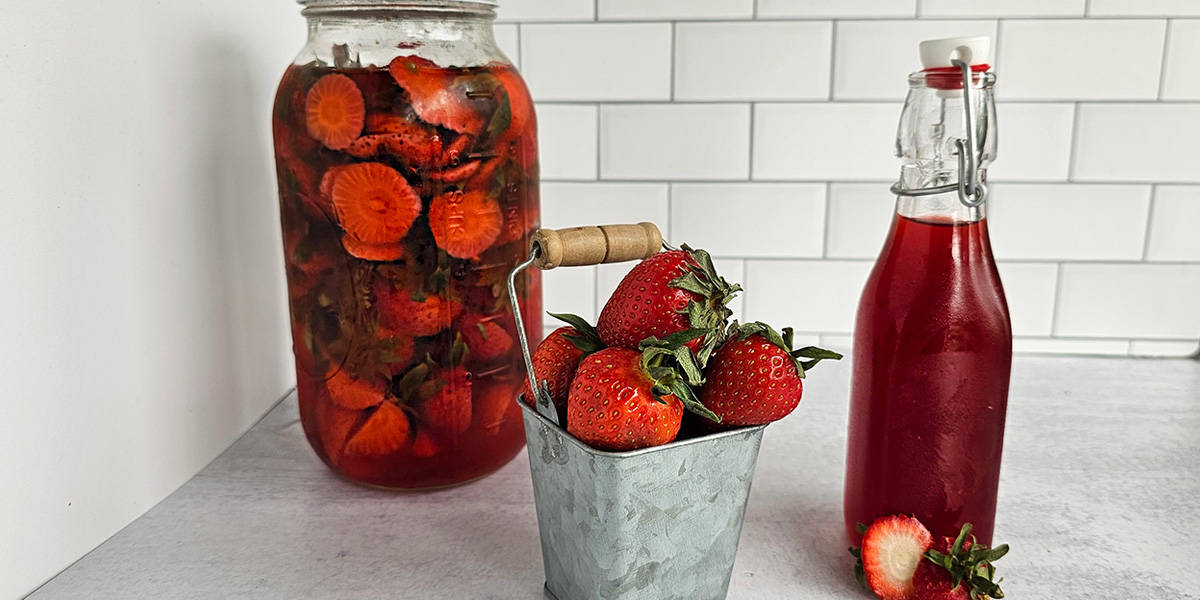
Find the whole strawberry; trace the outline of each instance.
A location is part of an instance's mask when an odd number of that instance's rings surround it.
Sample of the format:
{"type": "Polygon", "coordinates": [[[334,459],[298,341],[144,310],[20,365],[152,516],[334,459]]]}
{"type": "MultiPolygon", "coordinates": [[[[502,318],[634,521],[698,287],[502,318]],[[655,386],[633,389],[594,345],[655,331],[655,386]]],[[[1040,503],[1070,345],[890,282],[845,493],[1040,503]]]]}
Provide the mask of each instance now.
{"type": "Polygon", "coordinates": [[[718,275],[708,253],[702,250],[694,250],[685,245],[681,249],[661,252],[637,264],[622,280],[602,310],[597,321],[597,328],[600,338],[606,345],[634,349],[648,337],[665,338],[672,334],[690,329],[704,330],[706,335],[688,342],[687,346],[693,351],[700,364],[704,365],[721,337],[731,312],[726,305],[741,288],[729,283],[718,275]]]}
{"type": "MultiPolygon", "coordinates": [[[[531,357],[535,375],[539,381],[545,383],[545,388],[559,415],[559,424],[565,424],[568,393],[578,365],[583,357],[602,348],[594,328],[581,318],[573,315],[549,313],[554,317],[573,325],[559,328],[546,337],[538,346],[531,357]]],[[[527,377],[521,393],[524,401],[532,406],[536,405],[527,377]]]]}
{"type": "Polygon", "coordinates": [[[804,373],[822,359],[841,359],[841,354],[812,346],[792,351],[792,329],[786,327],[781,334],[762,322],[746,323],[733,330],[729,338],[714,353],[705,371],[705,384],[700,391],[700,401],[710,410],[721,417],[721,425],[733,427],[764,424],[778,420],[790,414],[802,399],[804,373]],[[810,358],[800,362],[799,357],[810,358]]]}
{"type": "Polygon", "coordinates": [[[427,294],[419,290],[412,292],[402,289],[397,289],[388,281],[381,279],[376,281],[374,288],[381,326],[402,335],[417,336],[430,336],[448,328],[462,309],[461,303],[451,298],[436,294],[427,294]]]}
{"type": "Polygon", "coordinates": [[[1002,545],[992,548],[976,543],[970,535],[971,523],[963,526],[957,538],[944,537],[934,541],[933,547],[927,550],[913,577],[914,598],[918,600],[980,600],[988,598],[1004,598],[997,581],[993,581],[995,572],[994,562],[1008,553],[1008,545],[1002,545]]]}
{"type": "Polygon", "coordinates": [[[513,336],[502,326],[500,315],[486,315],[472,311],[464,313],[458,320],[459,330],[470,351],[471,358],[480,363],[490,363],[507,357],[514,344],[513,336]]]}
{"type": "Polygon", "coordinates": [[[662,445],[673,441],[678,435],[685,406],[716,420],[695,398],[692,386],[699,383],[699,370],[691,361],[691,352],[680,340],[669,337],[665,340],[647,339],[640,352],[624,348],[608,348],[589,355],[581,361],[571,385],[567,405],[567,430],[585,443],[602,450],[623,451],[662,445]]]}
{"type": "Polygon", "coordinates": [[[425,398],[420,410],[422,421],[425,425],[439,432],[454,436],[463,433],[470,427],[472,415],[471,386],[469,373],[462,367],[450,367],[433,373],[430,380],[421,386],[421,394],[425,398]]]}

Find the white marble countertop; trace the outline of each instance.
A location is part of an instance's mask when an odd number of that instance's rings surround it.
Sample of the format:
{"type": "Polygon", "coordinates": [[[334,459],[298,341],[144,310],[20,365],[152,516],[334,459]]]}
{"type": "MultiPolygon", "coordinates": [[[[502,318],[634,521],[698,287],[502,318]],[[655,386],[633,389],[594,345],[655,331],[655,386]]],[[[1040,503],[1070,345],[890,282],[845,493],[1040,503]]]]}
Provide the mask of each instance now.
{"type": "MultiPolygon", "coordinates": [[[[541,599],[542,566],[526,456],[522,454],[496,474],[466,486],[421,495],[389,493],[348,484],[327,470],[308,447],[298,422],[294,396],[289,396],[237,443],[176,492],[31,595],[38,600],[65,598],[300,598],[541,599]]],[[[1190,549],[1200,527],[1200,361],[1021,357],[1015,363],[995,539],[1014,548],[1000,565],[1008,597],[1046,599],[1200,598],[1190,549]]],[[[805,399],[795,414],[766,430],[728,598],[749,600],[865,598],[855,585],[842,536],[841,491],[849,365],[824,363],[807,381],[805,399]]]]}

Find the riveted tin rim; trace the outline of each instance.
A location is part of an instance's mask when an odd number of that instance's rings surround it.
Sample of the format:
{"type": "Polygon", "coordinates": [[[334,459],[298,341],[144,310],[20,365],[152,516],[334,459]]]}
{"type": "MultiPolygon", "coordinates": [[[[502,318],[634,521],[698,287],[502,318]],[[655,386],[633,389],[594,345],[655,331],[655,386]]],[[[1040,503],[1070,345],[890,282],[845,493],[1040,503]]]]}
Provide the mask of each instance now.
{"type": "Polygon", "coordinates": [[[749,433],[760,433],[768,424],[744,427],[713,433],[698,437],[674,441],[667,444],[646,448],[628,451],[607,451],[593,448],[580,440],[563,428],[540,414],[523,400],[521,394],[516,397],[523,411],[535,417],[543,426],[550,427],[563,436],[565,440],[584,451],[592,455],[616,458],[628,458],[719,439],[749,433]]]}

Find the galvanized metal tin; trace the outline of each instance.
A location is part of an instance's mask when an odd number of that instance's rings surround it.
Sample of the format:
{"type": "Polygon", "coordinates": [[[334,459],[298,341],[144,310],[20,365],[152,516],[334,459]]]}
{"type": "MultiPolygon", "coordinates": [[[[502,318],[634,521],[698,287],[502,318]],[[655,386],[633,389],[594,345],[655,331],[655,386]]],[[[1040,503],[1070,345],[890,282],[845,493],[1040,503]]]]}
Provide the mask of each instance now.
{"type": "Polygon", "coordinates": [[[726,596],[764,426],[743,428],[631,452],[604,452],[585,445],[536,410],[522,403],[546,579],[546,597],[555,600],[721,600],[726,596]]]}

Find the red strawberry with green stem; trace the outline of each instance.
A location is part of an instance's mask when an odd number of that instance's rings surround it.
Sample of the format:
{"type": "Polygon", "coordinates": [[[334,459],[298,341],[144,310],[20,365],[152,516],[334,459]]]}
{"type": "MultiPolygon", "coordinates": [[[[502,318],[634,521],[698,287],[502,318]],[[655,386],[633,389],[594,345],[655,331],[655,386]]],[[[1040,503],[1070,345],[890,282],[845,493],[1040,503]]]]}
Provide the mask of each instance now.
{"type": "Polygon", "coordinates": [[[453,437],[463,433],[470,427],[472,414],[471,389],[470,373],[462,366],[468,353],[466,346],[460,335],[455,341],[451,349],[448,366],[441,367],[428,355],[424,364],[428,367],[428,378],[419,385],[417,393],[420,401],[419,413],[423,425],[441,434],[453,437]]]}
{"type": "MultiPolygon", "coordinates": [[[[552,316],[569,324],[571,326],[558,328],[550,334],[538,345],[531,357],[535,375],[540,383],[544,383],[547,392],[559,415],[560,425],[566,422],[566,411],[569,389],[580,361],[586,356],[603,348],[594,327],[576,315],[548,313],[552,316]]],[[[532,406],[536,404],[532,395],[527,376],[521,393],[524,401],[532,406]]]]}
{"type": "Polygon", "coordinates": [[[634,349],[645,339],[651,337],[664,338],[672,334],[689,329],[703,330],[706,334],[687,343],[702,367],[720,340],[731,312],[726,306],[741,288],[736,284],[731,284],[718,275],[707,252],[683,245],[681,249],[661,252],[638,263],[622,280],[602,310],[597,322],[598,335],[606,345],[634,349]]]}
{"type": "Polygon", "coordinates": [[[982,600],[1005,597],[997,582],[993,581],[995,573],[994,562],[1008,553],[1008,545],[1002,545],[992,548],[977,543],[970,535],[971,525],[965,523],[956,539],[942,538],[935,543],[927,529],[915,518],[903,515],[879,517],[868,527],[860,523],[859,530],[863,535],[861,549],[850,548],[850,553],[858,559],[855,568],[859,582],[884,600],[982,600]]]}
{"type": "Polygon", "coordinates": [[[679,433],[684,409],[700,412],[713,419],[719,419],[696,400],[692,387],[700,382],[700,374],[689,349],[682,342],[705,333],[689,330],[662,340],[652,338],[643,343],[641,352],[622,348],[609,348],[593,353],[581,361],[571,385],[567,405],[567,430],[585,443],[602,450],[623,451],[662,445],[673,441],[679,433]]]}
{"type": "Polygon", "coordinates": [[[700,401],[709,409],[722,418],[722,424],[728,426],[760,425],[778,420],[790,414],[802,399],[804,373],[823,359],[841,359],[842,354],[810,346],[793,351],[793,330],[786,327],[781,334],[764,323],[754,322],[731,328],[730,337],[714,353],[705,371],[705,384],[701,390],[700,401]]]}
{"type": "Polygon", "coordinates": [[[1009,548],[1003,544],[993,548],[976,543],[970,532],[972,526],[968,523],[963,525],[957,538],[942,537],[927,551],[914,574],[913,583],[917,598],[923,600],[979,600],[1004,597],[998,580],[994,580],[995,572],[994,562],[1006,555],[1009,548]]]}

